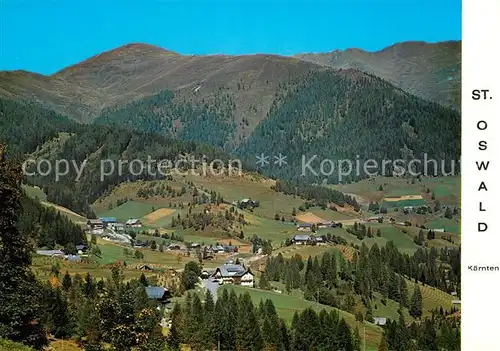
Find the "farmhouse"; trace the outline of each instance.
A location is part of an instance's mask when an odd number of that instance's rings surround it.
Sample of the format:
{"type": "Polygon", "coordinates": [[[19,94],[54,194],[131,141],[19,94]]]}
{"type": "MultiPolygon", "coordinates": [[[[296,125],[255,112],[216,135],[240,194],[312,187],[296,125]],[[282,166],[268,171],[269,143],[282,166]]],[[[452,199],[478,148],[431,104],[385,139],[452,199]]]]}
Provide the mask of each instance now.
{"type": "Polygon", "coordinates": [[[254,287],[254,276],[252,272],[241,265],[233,264],[231,261],[217,268],[213,274],[212,277],[215,281],[219,281],[219,284],[233,284],[245,286],[250,287],[254,287]]]}
{"type": "Polygon", "coordinates": [[[321,237],[316,237],[312,235],[296,235],[291,238],[291,242],[294,244],[299,245],[305,245],[310,244],[323,243],[325,242],[323,238],[321,237]]]}
{"type": "Polygon", "coordinates": [[[54,257],[62,257],[66,254],[63,251],[59,250],[38,250],[37,249],[36,254],[39,255],[54,257]]]}
{"type": "Polygon", "coordinates": [[[377,222],[382,223],[383,221],[383,217],[381,216],[376,216],[368,218],[367,222],[377,222]]]}
{"type": "Polygon", "coordinates": [[[104,217],[99,219],[103,222],[103,224],[106,228],[111,226],[113,224],[117,222],[115,217],[104,217]]]}
{"type": "Polygon", "coordinates": [[[326,222],[322,223],[317,223],[317,227],[320,228],[327,228],[332,227],[333,223],[334,222],[326,222]]]}
{"type": "Polygon", "coordinates": [[[374,317],[374,324],[377,325],[382,326],[386,324],[387,323],[387,319],[384,317],[374,317]]]}
{"type": "Polygon", "coordinates": [[[149,286],[144,289],[146,289],[146,293],[149,299],[158,301],[159,302],[164,304],[169,302],[169,300],[171,297],[169,290],[163,287],[157,287],[149,286]]]}
{"type": "Polygon", "coordinates": [[[103,234],[104,224],[101,219],[90,219],[87,223],[87,227],[92,233],[97,234],[103,234]]]}
{"type": "Polygon", "coordinates": [[[125,226],[128,227],[134,228],[138,228],[142,227],[142,222],[138,219],[130,219],[126,221],[125,226]]]}
{"type": "Polygon", "coordinates": [[[302,223],[297,225],[297,230],[302,231],[311,231],[313,226],[313,224],[311,223],[302,223]]]}
{"type": "Polygon", "coordinates": [[[259,207],[260,204],[259,201],[254,201],[250,199],[246,198],[244,199],[242,199],[239,203],[239,207],[242,209],[249,207],[259,207]]]}

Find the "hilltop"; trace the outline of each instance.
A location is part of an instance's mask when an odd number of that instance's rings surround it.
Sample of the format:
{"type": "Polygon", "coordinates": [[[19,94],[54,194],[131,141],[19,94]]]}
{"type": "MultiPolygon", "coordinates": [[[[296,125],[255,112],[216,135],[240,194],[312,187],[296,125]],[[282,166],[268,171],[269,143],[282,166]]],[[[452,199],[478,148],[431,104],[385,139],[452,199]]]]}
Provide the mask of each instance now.
{"type": "Polygon", "coordinates": [[[100,54],[48,76],[22,71],[0,72],[0,94],[13,98],[22,98],[36,101],[57,112],[83,122],[88,122],[100,114],[104,108],[120,106],[167,89],[177,92],[182,95],[192,95],[196,89],[201,100],[205,94],[211,94],[222,87],[238,93],[237,106],[241,111],[247,111],[252,104],[261,109],[260,114],[264,115],[278,84],[307,71],[322,69],[320,66],[293,58],[274,55],[248,55],[238,56],[216,55],[204,56],[182,55],[154,46],[143,44],[129,44],[100,54]]]}

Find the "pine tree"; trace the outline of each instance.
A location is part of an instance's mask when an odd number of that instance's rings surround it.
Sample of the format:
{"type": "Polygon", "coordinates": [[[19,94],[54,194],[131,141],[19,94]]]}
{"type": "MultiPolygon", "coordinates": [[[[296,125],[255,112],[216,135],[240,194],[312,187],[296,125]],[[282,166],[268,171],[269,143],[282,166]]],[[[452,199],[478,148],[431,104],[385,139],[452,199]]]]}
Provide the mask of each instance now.
{"type": "Polygon", "coordinates": [[[47,339],[41,323],[42,309],[40,293],[41,289],[30,268],[33,236],[36,232],[20,231],[16,225],[22,212],[21,198],[23,194],[21,189],[22,171],[19,165],[5,159],[4,149],[0,144],[0,299],[2,306],[0,310],[0,338],[5,338],[30,345],[36,348],[41,348],[47,344],[47,339]]]}
{"type": "Polygon", "coordinates": [[[420,289],[417,283],[415,286],[413,294],[411,299],[410,304],[409,312],[412,317],[417,318],[421,317],[422,315],[423,310],[422,301],[422,297],[420,289]]]}

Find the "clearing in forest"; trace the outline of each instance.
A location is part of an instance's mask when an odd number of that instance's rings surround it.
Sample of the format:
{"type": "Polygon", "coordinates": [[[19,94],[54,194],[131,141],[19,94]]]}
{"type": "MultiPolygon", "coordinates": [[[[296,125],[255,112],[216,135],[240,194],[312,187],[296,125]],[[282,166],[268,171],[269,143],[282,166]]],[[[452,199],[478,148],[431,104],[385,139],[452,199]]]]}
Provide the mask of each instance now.
{"type": "Polygon", "coordinates": [[[166,208],[162,208],[150,213],[143,217],[144,221],[150,224],[155,222],[160,219],[164,217],[170,216],[171,214],[175,212],[175,210],[174,209],[166,208]]]}

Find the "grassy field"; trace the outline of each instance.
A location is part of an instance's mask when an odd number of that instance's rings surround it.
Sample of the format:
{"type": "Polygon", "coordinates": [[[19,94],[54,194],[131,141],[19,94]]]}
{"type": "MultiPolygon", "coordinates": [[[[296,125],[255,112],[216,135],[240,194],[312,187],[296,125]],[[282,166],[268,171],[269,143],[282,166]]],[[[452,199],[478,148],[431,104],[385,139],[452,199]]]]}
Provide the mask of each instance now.
{"type": "Polygon", "coordinates": [[[244,227],[243,230],[246,238],[250,238],[255,235],[267,240],[271,240],[274,247],[279,247],[280,243],[284,241],[297,233],[296,226],[290,222],[283,222],[272,219],[258,217],[251,213],[244,211],[245,219],[250,223],[244,227]]]}
{"type": "Polygon", "coordinates": [[[23,185],[22,187],[23,189],[29,197],[33,198],[37,198],[41,201],[47,201],[47,196],[44,192],[43,190],[38,187],[35,187],[27,185],[23,185]]]}
{"type": "MultiPolygon", "coordinates": [[[[89,273],[96,278],[105,279],[111,277],[111,268],[97,263],[86,263],[82,262],[80,263],[64,261],[64,260],[57,258],[44,257],[40,256],[35,256],[33,259],[32,268],[38,278],[42,280],[46,280],[50,278],[52,274],[52,266],[57,264],[60,268],[60,275],[65,274],[66,270],[71,275],[79,274],[83,276],[89,273]]],[[[124,275],[126,279],[139,278],[142,272],[136,269],[124,269],[124,275]]],[[[143,272],[147,275],[150,273],[143,272]]]]}
{"type": "Polygon", "coordinates": [[[273,251],[273,256],[276,256],[280,254],[285,258],[290,258],[298,253],[303,259],[307,259],[310,255],[312,257],[316,256],[321,255],[326,252],[334,253],[339,254],[339,250],[332,246],[328,245],[317,245],[313,246],[309,245],[293,245],[281,248],[273,251]]]}
{"type": "Polygon", "coordinates": [[[407,206],[411,206],[415,207],[427,205],[427,202],[423,199],[407,199],[409,200],[391,201],[382,201],[381,205],[389,209],[390,208],[402,208],[407,206]]]}
{"type": "Polygon", "coordinates": [[[456,220],[452,219],[443,218],[439,218],[425,223],[425,226],[430,229],[445,229],[446,232],[457,233],[455,234],[460,234],[461,230],[460,222],[456,220]]]}
{"type": "MultiPolygon", "coordinates": [[[[270,291],[266,291],[257,289],[244,287],[233,285],[223,285],[223,289],[234,289],[237,294],[241,294],[247,292],[249,293],[255,305],[259,304],[261,300],[270,299],[274,304],[277,312],[287,323],[291,323],[294,314],[297,310],[299,312],[309,307],[313,308],[317,311],[323,309],[330,310],[334,308],[328,306],[315,303],[292,295],[282,294],[270,291]]],[[[382,333],[382,329],[370,323],[366,322],[362,324],[366,327],[365,331],[367,351],[375,351],[380,341],[382,333]]],[[[350,326],[354,328],[359,325],[352,314],[339,310],[337,310],[350,326]]],[[[361,333],[363,332],[363,326],[359,326],[361,333]]],[[[221,293],[222,289],[218,292],[221,293]]]]}
{"type": "Polygon", "coordinates": [[[153,208],[151,204],[149,204],[137,201],[129,201],[121,205],[110,210],[106,210],[102,212],[97,212],[97,208],[95,209],[98,217],[115,217],[118,222],[124,222],[132,218],[139,219],[152,212],[153,212],[153,208]]]}
{"type": "Polygon", "coordinates": [[[417,180],[413,181],[407,179],[392,177],[377,177],[350,184],[330,185],[328,186],[340,191],[357,195],[363,199],[366,205],[370,201],[377,201],[380,203],[384,197],[411,195],[421,195],[427,200],[429,200],[433,191],[435,195],[435,198],[445,205],[456,205],[460,203],[460,176],[451,176],[449,177],[423,177],[421,181],[417,180]],[[429,188],[429,193],[426,192],[429,188]]]}
{"type": "Polygon", "coordinates": [[[397,227],[391,225],[374,223],[369,225],[372,229],[380,229],[382,237],[388,241],[392,241],[399,250],[403,252],[414,252],[418,247],[413,241],[412,237],[402,232],[402,230],[397,227]]]}
{"type": "MultiPolygon", "coordinates": [[[[428,286],[424,286],[420,283],[418,283],[421,290],[422,295],[423,309],[424,316],[429,316],[431,315],[430,311],[434,309],[438,309],[441,307],[446,310],[450,310],[452,306],[452,302],[455,298],[451,295],[441,290],[428,286]]],[[[415,284],[413,281],[407,280],[408,290],[409,294],[408,300],[409,302],[413,293],[415,284]]]]}
{"type": "MultiPolygon", "coordinates": [[[[138,250],[144,255],[144,259],[137,259],[132,255],[125,255],[124,248],[126,248],[133,253],[135,249],[100,239],[99,238],[97,243],[101,252],[101,258],[95,258],[101,264],[107,264],[119,261],[124,261],[128,264],[132,265],[143,264],[150,264],[165,267],[170,267],[176,269],[181,269],[190,261],[196,261],[197,259],[194,252],[189,256],[173,251],[167,251],[161,252],[157,251],[153,251],[147,248],[138,250]]],[[[207,260],[203,261],[203,265],[208,268],[214,268],[227,261],[227,255],[216,255],[215,260],[207,260]]],[[[162,239],[158,238],[157,243],[161,242],[162,239]]]]}
{"type": "Polygon", "coordinates": [[[303,204],[304,200],[276,192],[271,189],[272,181],[266,181],[258,179],[252,179],[246,176],[240,177],[199,177],[192,175],[188,175],[185,179],[193,182],[197,187],[201,187],[206,191],[215,191],[221,194],[225,200],[231,202],[249,198],[260,201],[260,206],[254,209],[254,213],[259,216],[264,218],[273,219],[276,213],[286,218],[291,216],[293,207],[297,208],[303,204]]]}

